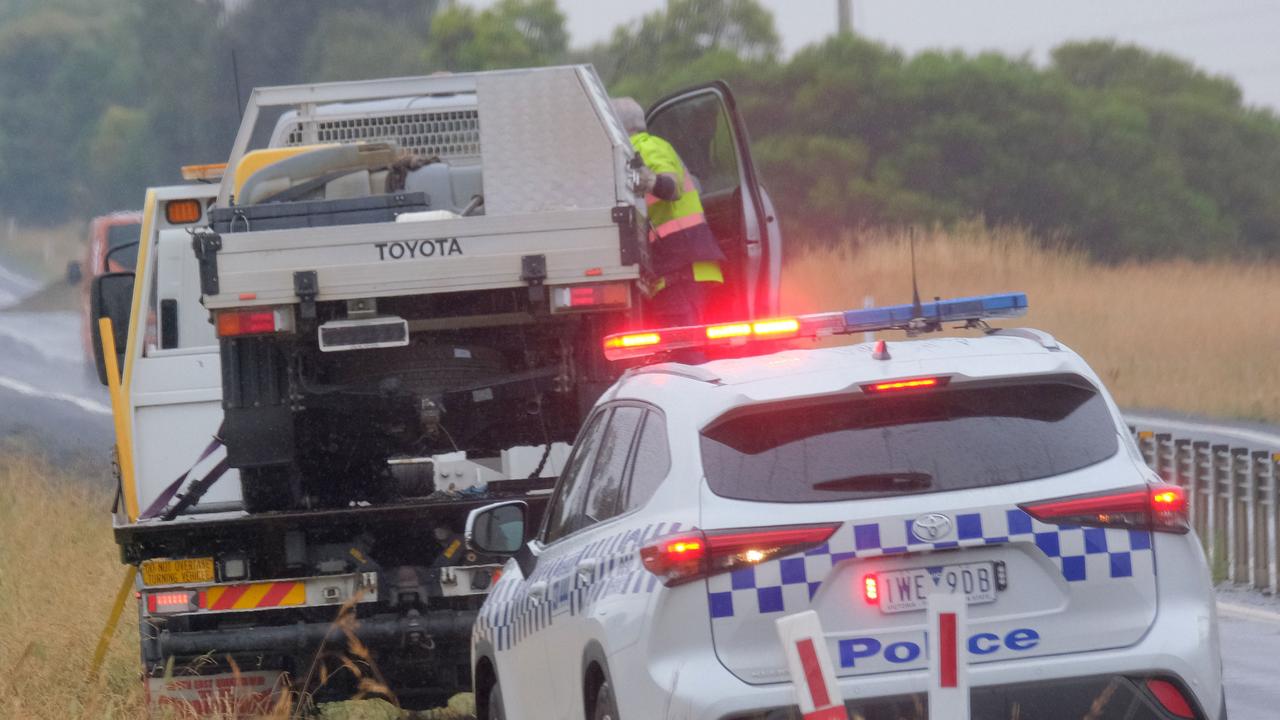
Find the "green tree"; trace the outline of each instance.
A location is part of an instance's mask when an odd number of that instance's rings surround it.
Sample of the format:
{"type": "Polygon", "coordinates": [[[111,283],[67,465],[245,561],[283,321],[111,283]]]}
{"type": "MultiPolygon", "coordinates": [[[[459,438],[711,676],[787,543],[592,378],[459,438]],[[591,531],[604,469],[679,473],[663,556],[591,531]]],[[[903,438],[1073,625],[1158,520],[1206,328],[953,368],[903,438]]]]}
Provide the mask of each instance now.
{"type": "Polygon", "coordinates": [[[560,62],[567,55],[568,39],[564,17],[554,0],[502,0],[489,8],[478,10],[454,1],[434,17],[430,34],[430,43],[425,53],[428,64],[435,70],[464,71],[539,66],[560,62]]]}

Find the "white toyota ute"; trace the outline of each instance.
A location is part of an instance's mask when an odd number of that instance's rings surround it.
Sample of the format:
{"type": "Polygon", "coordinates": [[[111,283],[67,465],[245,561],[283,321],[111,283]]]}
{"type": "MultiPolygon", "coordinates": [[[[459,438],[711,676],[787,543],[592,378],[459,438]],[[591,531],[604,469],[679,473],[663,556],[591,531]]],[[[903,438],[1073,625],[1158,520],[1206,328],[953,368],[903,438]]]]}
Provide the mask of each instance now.
{"type": "Polygon", "coordinates": [[[1015,293],[764,321],[634,332],[606,339],[606,354],[615,361],[739,352],[741,356],[694,365],[663,361],[632,368],[602,397],[582,429],[539,528],[528,528],[522,503],[496,504],[471,513],[467,540],[477,549],[514,554],[483,607],[472,637],[474,679],[481,718],[585,720],[789,720],[802,718],[776,621],[796,612],[816,611],[849,717],[871,720],[927,719],[927,598],[934,593],[963,594],[969,606],[960,649],[968,665],[973,719],[1223,720],[1225,716],[1215,606],[1205,557],[1187,522],[1186,496],[1146,467],[1114,402],[1085,361],[1046,333],[1025,329],[989,329],[984,321],[1025,313],[1026,295],[1015,293]],[[953,321],[988,330],[983,336],[893,340],[817,349],[777,349],[778,340],[898,328],[915,335],[953,321]]]}

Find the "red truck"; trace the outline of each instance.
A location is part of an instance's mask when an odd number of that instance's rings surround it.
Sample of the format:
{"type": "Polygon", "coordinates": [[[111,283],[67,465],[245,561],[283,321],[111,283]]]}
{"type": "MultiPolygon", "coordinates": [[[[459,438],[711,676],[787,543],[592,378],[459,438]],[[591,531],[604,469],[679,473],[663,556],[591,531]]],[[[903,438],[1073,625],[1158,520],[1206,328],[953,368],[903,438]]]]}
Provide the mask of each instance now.
{"type": "Polygon", "coordinates": [[[88,365],[92,367],[94,363],[93,337],[90,326],[90,287],[93,278],[106,272],[134,271],[136,265],[142,218],[141,211],[117,211],[112,213],[96,217],[90,221],[86,253],[82,272],[84,276],[81,296],[82,333],[83,347],[88,365]]]}

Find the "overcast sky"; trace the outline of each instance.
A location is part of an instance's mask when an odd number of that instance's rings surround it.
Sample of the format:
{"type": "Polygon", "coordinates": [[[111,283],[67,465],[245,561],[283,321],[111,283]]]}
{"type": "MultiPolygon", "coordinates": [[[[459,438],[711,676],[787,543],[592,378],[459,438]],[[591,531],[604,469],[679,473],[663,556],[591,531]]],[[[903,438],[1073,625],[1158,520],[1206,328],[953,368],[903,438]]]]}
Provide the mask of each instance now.
{"type": "MultiPolygon", "coordinates": [[[[1115,38],[1187,57],[1210,72],[1232,76],[1243,88],[1247,102],[1280,109],[1280,0],[854,0],[855,30],[862,34],[912,53],[929,47],[970,50],[995,49],[1016,56],[1027,52],[1042,62],[1051,48],[1067,40],[1104,37],[1115,38]]],[[[575,47],[606,39],[616,25],[631,21],[666,4],[665,0],[558,0],[566,16],[575,47]]],[[[836,0],[759,0],[773,12],[787,53],[823,38],[835,28],[836,0]]],[[[473,0],[474,4],[485,5],[493,0],[473,0]]]]}

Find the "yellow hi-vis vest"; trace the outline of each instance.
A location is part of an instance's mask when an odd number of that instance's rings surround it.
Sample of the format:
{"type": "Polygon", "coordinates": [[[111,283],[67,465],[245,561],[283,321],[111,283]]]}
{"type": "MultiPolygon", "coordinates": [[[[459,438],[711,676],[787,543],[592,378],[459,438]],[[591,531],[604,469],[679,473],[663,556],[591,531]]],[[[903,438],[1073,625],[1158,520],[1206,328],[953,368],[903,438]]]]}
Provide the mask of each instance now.
{"type": "MultiPolygon", "coordinates": [[[[646,197],[649,219],[652,230],[649,236],[650,242],[655,243],[683,231],[706,225],[704,211],[698,192],[677,152],[667,141],[645,132],[632,135],[630,139],[634,148],[649,169],[657,175],[669,174],[674,176],[681,193],[678,199],[667,201],[650,194],[646,197]]],[[[724,282],[721,267],[717,260],[705,259],[692,259],[693,278],[699,282],[724,282]]],[[[665,280],[660,282],[660,286],[666,285],[665,280]]]]}

